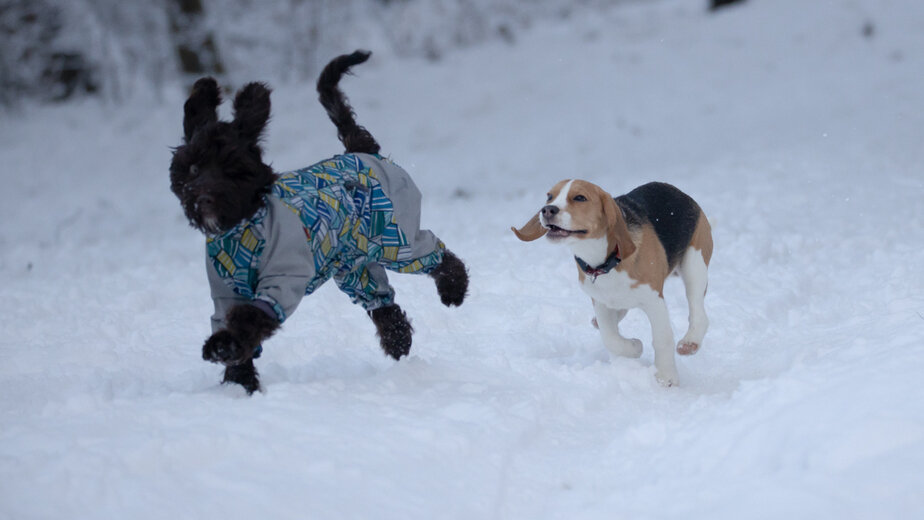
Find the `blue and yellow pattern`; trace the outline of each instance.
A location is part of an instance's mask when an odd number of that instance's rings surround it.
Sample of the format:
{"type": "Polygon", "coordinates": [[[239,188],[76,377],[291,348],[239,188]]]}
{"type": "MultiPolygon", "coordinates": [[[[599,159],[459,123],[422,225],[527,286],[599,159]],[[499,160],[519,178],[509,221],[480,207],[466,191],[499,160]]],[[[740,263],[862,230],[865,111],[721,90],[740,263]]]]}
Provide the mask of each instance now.
{"type": "MultiPolygon", "coordinates": [[[[386,195],[374,172],[355,155],[344,154],[303,169],[282,174],[272,186],[270,196],[278,198],[299,217],[314,258],[315,277],[305,287],[305,294],[311,293],[330,278],[335,278],[340,289],[348,294],[354,303],[358,303],[369,309],[393,303],[394,293],[385,281],[383,288],[365,267],[372,262],[377,262],[387,269],[404,273],[429,272],[441,262],[445,246],[440,242],[436,250],[422,257],[415,257],[407,238],[396,222],[392,202],[386,195]]],[[[251,299],[256,297],[260,257],[266,243],[265,220],[267,211],[265,205],[250,219],[242,222],[224,234],[207,239],[208,255],[218,274],[238,295],[251,299]]],[[[281,322],[286,318],[278,305],[273,305],[281,322]]]]}
{"type": "Polygon", "coordinates": [[[265,246],[264,229],[263,223],[267,211],[264,206],[256,213],[252,219],[243,222],[228,232],[220,236],[207,238],[206,245],[207,254],[221,278],[237,293],[248,298],[253,298],[253,290],[257,282],[257,270],[258,260],[265,246]]]}

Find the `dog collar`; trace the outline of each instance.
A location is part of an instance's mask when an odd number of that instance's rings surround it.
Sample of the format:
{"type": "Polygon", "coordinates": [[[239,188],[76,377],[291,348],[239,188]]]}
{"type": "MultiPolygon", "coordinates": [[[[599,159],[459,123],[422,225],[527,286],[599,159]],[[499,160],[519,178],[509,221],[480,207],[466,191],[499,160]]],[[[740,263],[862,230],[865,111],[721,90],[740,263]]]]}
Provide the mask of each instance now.
{"type": "Polygon", "coordinates": [[[592,267],[580,258],[575,255],[575,259],[580,269],[586,274],[592,277],[592,282],[595,281],[598,276],[607,273],[617,266],[621,261],[619,253],[618,245],[611,254],[606,259],[604,263],[596,267],[592,267]]]}

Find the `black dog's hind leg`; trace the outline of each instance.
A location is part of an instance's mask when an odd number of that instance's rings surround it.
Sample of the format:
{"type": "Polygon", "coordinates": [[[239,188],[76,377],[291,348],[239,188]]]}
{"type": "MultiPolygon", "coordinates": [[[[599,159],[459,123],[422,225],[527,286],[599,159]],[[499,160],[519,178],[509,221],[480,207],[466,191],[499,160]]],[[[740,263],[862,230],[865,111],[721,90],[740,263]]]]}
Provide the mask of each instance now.
{"type": "Polygon", "coordinates": [[[279,328],[279,321],[259,308],[249,304],[242,304],[231,308],[226,317],[226,328],[218,331],[208,338],[203,346],[202,357],[206,360],[227,365],[224,382],[232,382],[240,384],[251,393],[259,388],[258,374],[253,366],[252,357],[256,348],[279,328]]]}
{"type": "Polygon", "coordinates": [[[449,250],[445,250],[443,256],[442,262],[434,269],[429,274],[435,281],[438,293],[443,304],[447,306],[458,306],[462,304],[467,293],[468,283],[468,275],[467,270],[463,262],[449,250]]]}
{"type": "Polygon", "coordinates": [[[369,311],[368,313],[376,327],[382,348],[390,356],[396,360],[409,353],[412,341],[413,330],[404,311],[396,304],[392,304],[369,311]]]}

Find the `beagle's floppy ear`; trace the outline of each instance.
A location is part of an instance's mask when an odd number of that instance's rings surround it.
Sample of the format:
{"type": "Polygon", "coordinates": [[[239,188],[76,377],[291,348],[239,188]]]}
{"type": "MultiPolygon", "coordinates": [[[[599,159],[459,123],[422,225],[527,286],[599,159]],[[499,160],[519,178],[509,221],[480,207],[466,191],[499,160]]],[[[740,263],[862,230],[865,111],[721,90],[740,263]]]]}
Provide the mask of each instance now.
{"type": "Polygon", "coordinates": [[[607,193],[601,190],[601,194],[604,216],[607,226],[607,239],[610,244],[615,244],[619,249],[619,256],[623,259],[631,255],[635,252],[636,248],[623,215],[622,211],[611,196],[607,193]]]}
{"type": "Polygon", "coordinates": [[[541,224],[539,220],[539,213],[537,213],[523,226],[519,230],[514,227],[510,228],[521,241],[533,241],[545,235],[548,230],[543,226],[541,224]]]}

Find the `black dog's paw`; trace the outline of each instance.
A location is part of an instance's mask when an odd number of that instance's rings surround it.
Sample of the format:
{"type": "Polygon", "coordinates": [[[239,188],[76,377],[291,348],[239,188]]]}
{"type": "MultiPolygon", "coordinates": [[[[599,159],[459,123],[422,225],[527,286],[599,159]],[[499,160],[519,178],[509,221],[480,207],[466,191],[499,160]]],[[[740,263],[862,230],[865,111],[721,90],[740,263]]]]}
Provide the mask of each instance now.
{"type": "Polygon", "coordinates": [[[469,282],[467,270],[463,262],[450,251],[445,249],[442,262],[429,274],[434,278],[436,284],[437,290],[443,304],[447,306],[458,306],[462,304],[467,293],[468,283],[469,282]]]}
{"type": "Polygon", "coordinates": [[[246,350],[240,343],[236,336],[228,330],[220,330],[207,339],[202,350],[202,356],[204,360],[229,365],[234,365],[242,363],[247,358],[246,350]]]}
{"type": "Polygon", "coordinates": [[[222,382],[225,384],[230,383],[240,384],[247,391],[248,395],[252,394],[256,391],[261,390],[258,373],[251,359],[243,363],[226,367],[224,377],[222,382]]]}
{"type": "Polygon", "coordinates": [[[412,342],[413,329],[410,324],[404,311],[397,305],[390,305],[368,312],[376,327],[382,348],[388,355],[397,360],[409,353],[412,342]]]}

